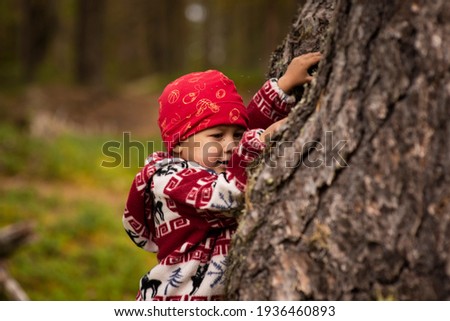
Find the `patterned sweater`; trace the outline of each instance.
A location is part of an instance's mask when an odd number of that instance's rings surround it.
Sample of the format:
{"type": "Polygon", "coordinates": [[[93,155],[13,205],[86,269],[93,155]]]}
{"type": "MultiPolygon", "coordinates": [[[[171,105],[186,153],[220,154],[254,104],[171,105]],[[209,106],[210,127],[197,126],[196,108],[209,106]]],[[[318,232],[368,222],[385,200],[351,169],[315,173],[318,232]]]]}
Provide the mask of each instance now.
{"type": "MultiPolygon", "coordinates": [[[[246,183],[246,169],[263,150],[264,146],[259,137],[263,130],[253,129],[245,132],[238,146],[233,153],[226,172],[218,174],[196,163],[173,157],[163,152],[156,152],[149,156],[146,166],[136,175],[130,190],[123,217],[123,222],[126,232],[135,244],[149,252],[157,252],[158,264],[141,278],[137,300],[219,300],[224,299],[224,280],[231,237],[236,230],[237,222],[232,212],[241,206],[246,183]]],[[[295,98],[286,95],[279,89],[275,80],[271,79],[256,93],[248,107],[250,123],[250,128],[265,128],[274,122],[285,117],[295,102],[295,98]]]]}

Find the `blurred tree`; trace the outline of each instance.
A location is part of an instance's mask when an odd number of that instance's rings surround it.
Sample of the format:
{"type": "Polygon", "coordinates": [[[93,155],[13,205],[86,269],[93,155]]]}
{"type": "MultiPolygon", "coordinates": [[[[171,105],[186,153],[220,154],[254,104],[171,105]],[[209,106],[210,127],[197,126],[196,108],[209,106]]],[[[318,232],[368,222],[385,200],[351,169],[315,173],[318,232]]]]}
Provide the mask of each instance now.
{"type": "Polygon", "coordinates": [[[171,72],[182,69],[184,65],[186,50],[186,42],[185,42],[187,30],[186,25],[186,20],[184,15],[185,5],[185,0],[168,0],[164,1],[146,1],[146,16],[144,22],[147,28],[147,41],[149,52],[148,58],[151,64],[151,72],[171,72]]]}
{"type": "Polygon", "coordinates": [[[293,14],[301,0],[283,0],[277,1],[263,0],[235,1],[225,0],[170,0],[160,1],[138,0],[94,0],[60,0],[0,0],[0,39],[4,49],[0,53],[0,81],[11,82],[19,78],[18,70],[22,70],[23,76],[20,81],[48,82],[74,82],[82,84],[118,84],[154,73],[178,74],[196,69],[216,68],[258,74],[265,68],[271,52],[288,30],[293,14]]]}
{"type": "Polygon", "coordinates": [[[56,27],[56,13],[54,0],[20,0],[20,7],[22,14],[20,33],[20,53],[22,64],[22,76],[25,82],[29,82],[33,80],[38,66],[44,58],[55,33],[56,27]]]}
{"type": "Polygon", "coordinates": [[[450,146],[447,141],[450,136],[450,61],[447,54],[450,37],[450,1],[403,1],[309,0],[297,17],[284,43],[274,55],[270,75],[280,75],[293,56],[321,48],[324,54],[315,82],[305,90],[303,99],[290,115],[286,128],[281,132],[265,160],[254,172],[250,181],[246,211],[234,240],[228,279],[229,298],[233,300],[363,300],[384,299],[413,300],[450,300],[450,146]]]}
{"type": "Polygon", "coordinates": [[[75,46],[76,60],[75,67],[76,79],[78,83],[89,85],[93,85],[100,84],[103,78],[104,48],[104,26],[105,4],[105,0],[77,0],[77,13],[75,46]]]}
{"type": "Polygon", "coordinates": [[[0,44],[1,48],[0,53],[0,85],[4,86],[12,81],[16,82],[18,80],[20,72],[19,71],[20,62],[19,53],[18,37],[20,21],[18,10],[14,10],[15,8],[13,0],[4,0],[0,2],[0,44]]]}
{"type": "Polygon", "coordinates": [[[107,1],[106,6],[104,43],[105,41],[104,56],[105,65],[104,76],[109,83],[124,82],[141,77],[149,73],[151,62],[148,56],[147,33],[146,22],[148,18],[148,5],[156,2],[145,0],[117,0],[113,1],[107,1]]]}

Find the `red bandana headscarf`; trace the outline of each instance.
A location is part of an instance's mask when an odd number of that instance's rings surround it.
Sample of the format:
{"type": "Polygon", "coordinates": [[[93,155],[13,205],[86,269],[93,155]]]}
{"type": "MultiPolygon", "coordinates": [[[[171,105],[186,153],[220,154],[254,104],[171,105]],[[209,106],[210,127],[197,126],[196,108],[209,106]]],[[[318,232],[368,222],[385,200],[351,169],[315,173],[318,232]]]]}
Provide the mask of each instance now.
{"type": "Polygon", "coordinates": [[[207,70],[209,71],[191,73],[183,76],[168,84],[159,98],[159,113],[158,124],[160,128],[162,137],[166,145],[168,152],[172,153],[173,148],[181,141],[196,133],[209,128],[221,125],[237,125],[248,129],[248,117],[246,108],[241,97],[237,92],[234,82],[220,72],[215,70],[207,70]]]}

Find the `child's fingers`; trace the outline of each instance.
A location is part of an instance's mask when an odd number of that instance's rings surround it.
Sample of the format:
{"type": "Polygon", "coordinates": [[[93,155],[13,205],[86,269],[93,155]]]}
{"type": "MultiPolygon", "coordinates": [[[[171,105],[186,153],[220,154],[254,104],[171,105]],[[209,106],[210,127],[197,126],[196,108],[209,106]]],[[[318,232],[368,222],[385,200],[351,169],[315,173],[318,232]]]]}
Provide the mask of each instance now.
{"type": "Polygon", "coordinates": [[[321,60],[322,56],[319,51],[319,53],[318,54],[314,54],[310,56],[307,57],[307,60],[310,61],[314,62],[315,63],[319,62],[321,60]]]}
{"type": "Polygon", "coordinates": [[[320,57],[316,57],[315,59],[311,59],[309,62],[310,67],[311,66],[315,65],[319,63],[320,59],[323,59],[320,57]]]}
{"type": "Polygon", "coordinates": [[[311,76],[307,76],[305,79],[306,82],[309,83],[313,80],[313,77],[311,76]]]}
{"type": "Polygon", "coordinates": [[[308,58],[315,57],[320,57],[322,56],[321,52],[310,52],[312,53],[307,53],[300,56],[297,57],[300,57],[308,58]]]}
{"type": "Polygon", "coordinates": [[[321,55],[313,55],[315,56],[308,57],[304,62],[308,69],[313,66],[318,64],[320,61],[322,57],[321,55]]]}
{"type": "Polygon", "coordinates": [[[262,134],[260,138],[261,138],[261,141],[265,142],[269,141],[271,136],[287,121],[287,117],[286,117],[274,123],[267,128],[262,134]]]}
{"type": "Polygon", "coordinates": [[[322,56],[320,52],[312,52],[314,53],[309,53],[299,56],[295,57],[292,62],[293,65],[297,65],[299,66],[303,65],[307,67],[308,68],[313,65],[318,63],[321,60],[322,56]]]}

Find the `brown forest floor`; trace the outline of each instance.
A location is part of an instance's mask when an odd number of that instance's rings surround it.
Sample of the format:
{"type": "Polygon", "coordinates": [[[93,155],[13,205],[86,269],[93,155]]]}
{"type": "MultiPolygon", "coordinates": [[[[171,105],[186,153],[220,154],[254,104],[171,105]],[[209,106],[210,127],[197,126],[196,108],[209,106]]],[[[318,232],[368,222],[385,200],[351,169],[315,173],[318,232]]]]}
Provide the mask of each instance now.
{"type": "Polygon", "coordinates": [[[116,135],[126,132],[131,132],[133,136],[144,137],[158,135],[159,133],[156,120],[158,108],[157,95],[144,93],[130,93],[126,91],[110,92],[84,88],[52,87],[29,88],[23,98],[22,110],[31,117],[31,131],[63,130],[65,128],[76,132],[92,134],[98,133],[116,135]]]}
{"type": "MultiPolygon", "coordinates": [[[[0,117],[5,120],[21,124],[25,123],[31,128],[31,133],[41,136],[56,134],[68,130],[72,132],[83,134],[92,134],[121,135],[125,132],[130,132],[133,137],[143,138],[159,136],[159,129],[157,124],[158,102],[159,93],[153,93],[141,89],[141,84],[125,87],[115,91],[109,90],[108,91],[82,87],[53,86],[32,86],[25,90],[20,97],[10,98],[0,93],[0,117]]],[[[243,96],[244,101],[249,101],[251,95],[243,96]]]]}

